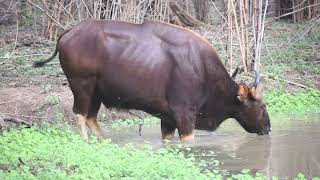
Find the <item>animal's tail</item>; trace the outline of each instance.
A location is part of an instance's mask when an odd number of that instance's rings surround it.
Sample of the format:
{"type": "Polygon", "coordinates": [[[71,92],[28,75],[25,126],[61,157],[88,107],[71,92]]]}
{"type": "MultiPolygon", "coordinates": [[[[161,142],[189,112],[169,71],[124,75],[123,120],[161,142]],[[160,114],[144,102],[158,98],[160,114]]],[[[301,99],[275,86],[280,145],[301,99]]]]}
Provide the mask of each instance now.
{"type": "Polygon", "coordinates": [[[59,51],[58,47],[59,41],[62,37],[63,35],[70,31],[70,29],[65,31],[59,36],[59,37],[57,41],[55,50],[53,54],[47,59],[43,61],[37,61],[33,63],[33,67],[41,67],[45,65],[45,64],[49,62],[56,56],[59,51]]]}

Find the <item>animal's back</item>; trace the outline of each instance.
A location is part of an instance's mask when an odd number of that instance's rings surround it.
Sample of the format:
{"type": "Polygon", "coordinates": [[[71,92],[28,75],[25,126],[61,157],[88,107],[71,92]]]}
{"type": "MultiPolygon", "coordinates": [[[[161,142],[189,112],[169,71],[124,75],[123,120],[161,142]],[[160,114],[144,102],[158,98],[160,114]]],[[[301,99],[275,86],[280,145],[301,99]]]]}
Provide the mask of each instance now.
{"type": "Polygon", "coordinates": [[[148,105],[152,109],[166,109],[167,105],[165,101],[167,82],[168,82],[172,65],[170,58],[166,52],[161,46],[161,42],[147,30],[143,30],[142,25],[138,25],[124,22],[101,21],[89,20],[91,21],[82,23],[75,27],[60,40],[60,59],[63,70],[69,79],[82,79],[90,77],[96,77],[96,86],[102,97],[104,104],[108,106],[118,106],[141,109],[148,105]]]}
{"type": "MultiPolygon", "coordinates": [[[[152,21],[147,21],[142,24],[135,24],[118,21],[88,20],[76,26],[60,40],[60,59],[63,70],[69,79],[84,79],[90,77],[95,77],[97,89],[101,94],[104,104],[108,106],[121,106],[127,108],[160,110],[161,111],[169,111],[169,101],[184,101],[180,103],[193,103],[203,96],[206,86],[205,84],[206,76],[205,66],[206,54],[203,59],[203,51],[207,50],[207,44],[204,40],[185,29],[163,23],[152,21]]],[[[209,47],[209,52],[213,49],[209,47]]]]}

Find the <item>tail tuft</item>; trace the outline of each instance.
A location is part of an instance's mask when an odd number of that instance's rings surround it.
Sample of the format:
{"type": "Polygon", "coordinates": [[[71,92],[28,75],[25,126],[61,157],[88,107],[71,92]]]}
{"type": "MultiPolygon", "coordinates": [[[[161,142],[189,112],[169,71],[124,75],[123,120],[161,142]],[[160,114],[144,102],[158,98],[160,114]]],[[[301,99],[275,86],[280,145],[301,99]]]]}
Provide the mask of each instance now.
{"type": "Polygon", "coordinates": [[[33,67],[35,67],[35,68],[44,66],[46,62],[44,61],[37,61],[33,63],[33,67]]]}

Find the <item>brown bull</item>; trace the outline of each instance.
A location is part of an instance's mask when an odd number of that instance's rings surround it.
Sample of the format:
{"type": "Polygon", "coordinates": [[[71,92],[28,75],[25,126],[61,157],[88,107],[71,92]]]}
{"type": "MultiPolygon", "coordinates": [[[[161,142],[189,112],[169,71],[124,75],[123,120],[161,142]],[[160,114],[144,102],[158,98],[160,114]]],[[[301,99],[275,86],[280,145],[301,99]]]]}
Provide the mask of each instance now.
{"type": "Polygon", "coordinates": [[[250,88],[245,84],[238,84],[230,77],[215,50],[208,42],[190,30],[172,25],[154,21],[146,21],[141,24],[135,24],[118,21],[94,20],[86,20],[60,36],[54,54],[45,61],[34,63],[35,68],[41,66],[53,59],[58,52],[61,66],[67,78],[74,97],[74,103],[73,110],[77,115],[83,138],[88,141],[87,125],[97,137],[101,137],[101,131],[97,123],[96,119],[101,103],[108,107],[113,107],[142,110],[160,118],[161,124],[162,137],[166,139],[172,139],[176,128],[181,140],[193,139],[193,129],[200,129],[214,131],[226,118],[235,118],[247,132],[261,134],[268,134],[270,130],[270,123],[265,104],[261,101],[262,87],[260,82],[256,81],[254,87],[250,88]]]}

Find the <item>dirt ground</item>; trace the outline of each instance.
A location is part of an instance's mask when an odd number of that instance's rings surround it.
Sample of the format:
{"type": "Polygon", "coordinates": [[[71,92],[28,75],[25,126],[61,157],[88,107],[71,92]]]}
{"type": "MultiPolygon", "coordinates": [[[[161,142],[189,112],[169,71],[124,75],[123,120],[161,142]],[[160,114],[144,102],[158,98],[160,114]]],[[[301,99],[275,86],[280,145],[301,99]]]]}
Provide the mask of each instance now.
{"type": "MultiPolygon", "coordinates": [[[[54,123],[62,120],[74,124],[75,122],[75,117],[72,111],[73,101],[73,96],[68,86],[62,86],[53,90],[55,91],[46,92],[38,86],[30,86],[28,87],[12,87],[0,88],[0,127],[7,127],[23,125],[31,126],[35,123],[44,122],[54,123]]],[[[107,109],[102,105],[100,109],[99,116],[100,121],[105,121],[109,122],[114,120],[132,118],[141,118],[149,115],[143,112],[134,110],[111,109],[107,109]]]]}

